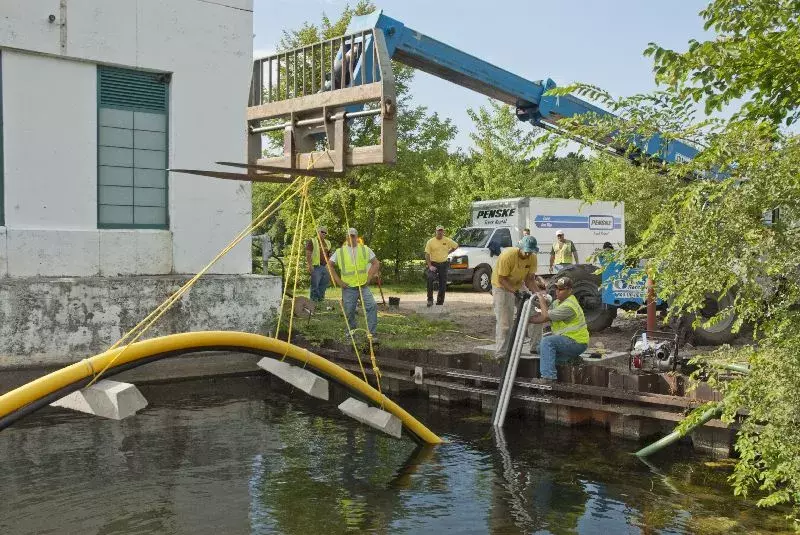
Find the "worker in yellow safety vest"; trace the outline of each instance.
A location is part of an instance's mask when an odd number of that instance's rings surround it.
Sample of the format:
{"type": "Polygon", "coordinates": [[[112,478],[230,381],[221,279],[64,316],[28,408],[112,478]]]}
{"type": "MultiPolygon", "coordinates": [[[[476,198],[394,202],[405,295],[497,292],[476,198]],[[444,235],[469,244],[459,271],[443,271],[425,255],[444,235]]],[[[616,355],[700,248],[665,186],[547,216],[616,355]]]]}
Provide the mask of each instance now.
{"type": "Polygon", "coordinates": [[[342,300],[349,328],[348,337],[357,326],[358,301],[361,300],[366,311],[367,321],[367,327],[374,344],[377,340],[376,336],[377,324],[377,305],[371,292],[367,286],[379,271],[380,263],[371,249],[360,242],[356,228],[349,228],[347,243],[335,251],[328,260],[328,266],[336,284],[342,288],[342,300]]]}
{"type": "Polygon", "coordinates": [[[557,278],[555,286],[556,298],[548,307],[540,305],[546,302],[547,296],[543,290],[538,290],[537,295],[539,300],[541,312],[530,319],[531,323],[538,324],[551,323],[552,334],[543,337],[539,345],[540,367],[540,375],[542,379],[553,381],[557,380],[556,363],[581,362],[579,356],[587,349],[589,341],[589,333],[582,308],[573,294],[573,284],[570,278],[564,276],[557,278]]]}
{"type": "Polygon", "coordinates": [[[565,234],[563,230],[556,231],[556,239],[551,248],[549,269],[551,274],[555,268],[556,274],[563,269],[573,265],[573,258],[575,265],[579,263],[578,254],[574,242],[565,238],[565,234]]]}
{"type": "Polygon", "coordinates": [[[326,291],[330,283],[330,275],[328,269],[328,259],[330,255],[331,244],[327,237],[327,228],[324,226],[319,226],[315,237],[306,241],[306,247],[305,245],[307,265],[311,280],[310,295],[310,299],[315,302],[320,303],[324,300],[326,291]]]}

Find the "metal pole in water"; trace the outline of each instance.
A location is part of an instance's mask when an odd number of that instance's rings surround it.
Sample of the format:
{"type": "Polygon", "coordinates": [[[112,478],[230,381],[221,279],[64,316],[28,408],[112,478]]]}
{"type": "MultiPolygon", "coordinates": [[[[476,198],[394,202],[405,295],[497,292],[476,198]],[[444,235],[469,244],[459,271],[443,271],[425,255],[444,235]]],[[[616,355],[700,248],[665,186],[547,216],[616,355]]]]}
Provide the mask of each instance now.
{"type": "Polygon", "coordinates": [[[522,299],[518,301],[518,311],[514,323],[508,338],[513,341],[510,345],[498,393],[497,400],[492,420],[494,427],[502,427],[504,422],[514,383],[520,355],[524,341],[525,333],[532,302],[530,294],[524,294],[522,299]]]}

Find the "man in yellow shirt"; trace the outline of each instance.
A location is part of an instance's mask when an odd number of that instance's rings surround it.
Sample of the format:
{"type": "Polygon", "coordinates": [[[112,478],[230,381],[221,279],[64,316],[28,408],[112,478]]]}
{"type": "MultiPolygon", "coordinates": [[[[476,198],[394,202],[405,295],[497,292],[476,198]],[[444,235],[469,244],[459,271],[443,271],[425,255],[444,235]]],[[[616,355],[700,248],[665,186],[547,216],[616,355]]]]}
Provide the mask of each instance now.
{"type": "Polygon", "coordinates": [[[444,302],[446,289],[448,264],[448,255],[458,247],[457,243],[444,235],[444,227],[440,225],[436,227],[435,237],[428,240],[425,247],[425,256],[427,268],[427,307],[433,306],[433,283],[438,277],[438,291],[436,304],[441,306],[444,302]]]}
{"type": "Polygon", "coordinates": [[[496,320],[496,347],[495,358],[503,358],[508,348],[508,335],[513,319],[516,300],[516,293],[522,289],[523,285],[530,289],[545,288],[544,281],[536,275],[537,265],[536,253],[539,251],[536,239],[532,236],[523,236],[519,243],[519,247],[509,247],[503,250],[499,257],[492,274],[492,289],[494,309],[496,320]]]}

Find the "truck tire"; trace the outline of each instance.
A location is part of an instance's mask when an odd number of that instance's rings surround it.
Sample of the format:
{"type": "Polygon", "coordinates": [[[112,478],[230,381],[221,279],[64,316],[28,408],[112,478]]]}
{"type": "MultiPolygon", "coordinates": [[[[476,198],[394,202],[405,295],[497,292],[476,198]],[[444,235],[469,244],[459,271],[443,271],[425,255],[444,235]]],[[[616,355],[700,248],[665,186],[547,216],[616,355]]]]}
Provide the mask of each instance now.
{"type": "Polygon", "coordinates": [[[561,276],[568,276],[573,281],[573,293],[581,306],[583,310],[588,330],[592,332],[599,332],[611,326],[617,314],[617,308],[609,306],[603,303],[600,289],[601,283],[601,276],[593,272],[598,268],[592,265],[577,265],[561,270],[558,274],[551,277],[548,283],[548,291],[555,299],[555,282],[561,276]]]}
{"type": "MultiPolygon", "coordinates": [[[[734,322],[736,318],[734,316],[730,316],[709,327],[704,327],[700,325],[693,329],[693,337],[696,345],[710,345],[714,346],[728,343],[735,339],[737,335],[731,331],[734,322]]],[[[733,304],[733,296],[729,294],[724,296],[718,301],[712,296],[706,296],[705,305],[703,309],[700,313],[701,321],[707,320],[714,316],[719,310],[733,304]]],[[[689,320],[689,326],[693,322],[694,316],[689,320]]]]}
{"type": "Polygon", "coordinates": [[[473,287],[476,291],[486,292],[491,290],[491,269],[487,266],[479,266],[474,272],[472,281],[473,287]]]}

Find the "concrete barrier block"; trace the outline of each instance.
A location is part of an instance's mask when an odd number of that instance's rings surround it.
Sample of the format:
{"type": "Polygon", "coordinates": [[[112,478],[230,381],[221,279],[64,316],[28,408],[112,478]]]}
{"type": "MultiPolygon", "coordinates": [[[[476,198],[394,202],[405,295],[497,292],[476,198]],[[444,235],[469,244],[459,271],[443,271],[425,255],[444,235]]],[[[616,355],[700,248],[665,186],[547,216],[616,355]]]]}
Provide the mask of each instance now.
{"type": "Polygon", "coordinates": [[[397,438],[401,438],[402,423],[398,418],[390,413],[369,405],[353,398],[349,398],[342,403],[338,407],[344,414],[358,421],[385,433],[397,438]]]}
{"type": "Polygon", "coordinates": [[[268,357],[264,357],[256,364],[261,368],[313,397],[324,400],[329,400],[329,385],[328,381],[305,369],[268,357]]]}
{"type": "Polygon", "coordinates": [[[90,386],[70,394],[52,403],[51,406],[65,408],[116,420],[120,420],[132,415],[147,406],[147,401],[138,389],[132,384],[109,380],[102,380],[90,386]]]}

